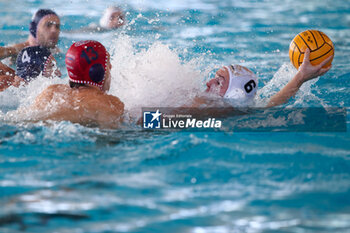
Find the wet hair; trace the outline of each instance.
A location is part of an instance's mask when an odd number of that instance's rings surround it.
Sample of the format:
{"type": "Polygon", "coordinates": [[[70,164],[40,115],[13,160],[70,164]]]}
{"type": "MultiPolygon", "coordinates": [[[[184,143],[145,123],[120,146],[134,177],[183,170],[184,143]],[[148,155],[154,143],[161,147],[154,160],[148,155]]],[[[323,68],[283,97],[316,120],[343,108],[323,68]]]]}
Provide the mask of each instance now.
{"type": "Polygon", "coordinates": [[[70,81],[69,80],[69,84],[70,88],[77,88],[82,87],[87,85],[83,83],[77,83],[70,81]]]}

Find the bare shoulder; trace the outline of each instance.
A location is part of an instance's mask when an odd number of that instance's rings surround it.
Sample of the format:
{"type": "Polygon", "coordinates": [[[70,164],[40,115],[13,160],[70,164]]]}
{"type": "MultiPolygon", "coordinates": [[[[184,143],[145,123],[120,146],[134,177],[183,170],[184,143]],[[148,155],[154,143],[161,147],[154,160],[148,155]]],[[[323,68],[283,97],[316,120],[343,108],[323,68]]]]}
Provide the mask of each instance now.
{"type": "Polygon", "coordinates": [[[103,93],[99,92],[91,93],[87,102],[85,102],[85,110],[90,113],[90,118],[94,118],[99,125],[104,128],[117,128],[122,119],[124,112],[124,105],[122,101],[117,97],[103,93]]]}
{"type": "Polygon", "coordinates": [[[123,103],[118,97],[111,95],[105,94],[106,98],[107,99],[109,104],[120,107],[123,107],[124,109],[124,105],[123,103]]]}
{"type": "Polygon", "coordinates": [[[100,109],[106,112],[108,112],[119,115],[123,114],[124,110],[124,105],[123,103],[118,97],[111,95],[103,93],[104,94],[100,94],[99,97],[100,109]]]}
{"type": "Polygon", "coordinates": [[[96,124],[102,127],[111,128],[117,128],[122,119],[124,111],[124,105],[120,99],[114,96],[106,94],[95,88],[70,88],[68,85],[60,84],[48,86],[36,99],[32,109],[44,114],[43,115],[43,119],[59,120],[65,120],[86,125],[96,124]]]}
{"type": "Polygon", "coordinates": [[[70,89],[67,85],[63,84],[55,84],[48,86],[45,90],[45,91],[52,92],[61,91],[65,91],[70,89]]]}
{"type": "Polygon", "coordinates": [[[70,88],[66,85],[62,84],[53,84],[55,85],[51,85],[46,88],[39,96],[53,95],[53,94],[57,93],[68,92],[70,88]]]}
{"type": "Polygon", "coordinates": [[[34,104],[35,107],[40,109],[43,104],[46,103],[50,102],[54,95],[59,93],[62,94],[67,93],[69,89],[67,88],[70,88],[66,85],[62,84],[53,84],[55,85],[51,85],[41,92],[36,98],[34,104]]]}

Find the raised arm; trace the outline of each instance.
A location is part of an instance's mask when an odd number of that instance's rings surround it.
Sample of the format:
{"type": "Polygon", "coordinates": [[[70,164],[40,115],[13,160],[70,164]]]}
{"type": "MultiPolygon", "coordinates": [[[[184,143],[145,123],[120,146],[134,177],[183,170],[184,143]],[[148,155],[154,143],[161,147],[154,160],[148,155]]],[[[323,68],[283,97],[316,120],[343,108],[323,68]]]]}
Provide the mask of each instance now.
{"type": "Polygon", "coordinates": [[[293,79],[289,81],[285,87],[273,96],[270,99],[266,107],[272,107],[280,105],[286,103],[291,97],[295,95],[302,85],[303,83],[315,78],[323,75],[331,69],[331,65],[326,68],[321,68],[325,65],[332,59],[332,55],[318,65],[313,66],[311,63],[309,58],[310,54],[310,49],[306,49],[303,62],[293,79]]]}

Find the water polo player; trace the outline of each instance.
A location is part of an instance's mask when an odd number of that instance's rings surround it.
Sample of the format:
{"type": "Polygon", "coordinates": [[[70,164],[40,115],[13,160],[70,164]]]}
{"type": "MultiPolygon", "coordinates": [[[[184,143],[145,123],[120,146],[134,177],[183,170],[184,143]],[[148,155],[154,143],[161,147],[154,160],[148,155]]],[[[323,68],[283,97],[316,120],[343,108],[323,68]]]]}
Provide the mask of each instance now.
{"type": "Polygon", "coordinates": [[[29,42],[30,46],[37,45],[53,49],[55,48],[58,42],[60,31],[60,19],[54,11],[47,9],[41,9],[36,12],[30,24],[30,31],[29,42]]]}
{"type": "Polygon", "coordinates": [[[228,66],[224,66],[216,72],[215,77],[207,82],[207,87],[206,92],[216,95],[220,96],[227,100],[243,100],[249,102],[254,99],[258,86],[258,82],[257,78],[253,72],[247,68],[239,65],[232,65],[228,66]]]}
{"type": "MultiPolygon", "coordinates": [[[[207,87],[206,92],[222,97],[225,102],[236,104],[250,104],[255,97],[258,86],[258,82],[254,73],[245,67],[237,65],[232,65],[223,67],[217,71],[215,77],[207,82],[207,87]]],[[[267,107],[277,106],[285,103],[293,96],[294,96],[304,82],[325,74],[331,67],[323,68],[322,67],[333,58],[330,57],[318,65],[313,66],[310,62],[309,58],[310,54],[310,50],[307,50],[302,64],[297,73],[287,84],[283,89],[270,98],[267,107]]],[[[201,97],[197,97],[192,106],[210,105],[214,101],[201,97]]]]}
{"type": "Polygon", "coordinates": [[[117,29],[126,24],[125,15],[121,8],[120,8],[116,6],[107,7],[100,19],[99,24],[99,25],[95,23],[91,23],[86,27],[82,27],[79,29],[75,30],[71,30],[70,33],[88,33],[86,32],[93,33],[104,32],[112,30],[117,29]]]}
{"type": "Polygon", "coordinates": [[[22,83],[26,83],[36,78],[41,74],[45,77],[61,77],[61,71],[57,68],[55,59],[48,48],[37,46],[33,46],[25,48],[18,54],[16,62],[16,73],[15,71],[16,76],[10,75],[2,79],[4,83],[2,89],[3,90],[12,85],[18,87],[22,83]],[[5,79],[7,85],[5,85],[5,79]]]}
{"type": "Polygon", "coordinates": [[[105,29],[116,29],[124,25],[125,23],[125,16],[121,8],[115,6],[111,6],[106,9],[103,15],[100,20],[100,26],[105,29]]]}
{"type": "Polygon", "coordinates": [[[60,20],[58,16],[54,11],[47,9],[39,9],[34,15],[30,23],[29,30],[30,34],[27,41],[22,43],[0,49],[0,59],[2,59],[11,56],[16,56],[18,52],[19,52],[24,48],[28,46],[39,46],[46,47],[51,49],[55,49],[54,53],[58,51],[57,45],[59,37],[60,31],[60,20]]]}
{"type": "Polygon", "coordinates": [[[105,93],[110,89],[111,76],[110,72],[111,66],[109,54],[103,45],[96,41],[88,40],[74,43],[67,52],[65,60],[69,77],[69,86],[61,84],[51,85],[40,94],[36,99],[34,103],[30,108],[30,112],[35,112],[38,120],[46,120],[69,121],[86,125],[97,125],[103,127],[113,128],[118,127],[121,117],[124,112],[124,104],[116,97],[105,93]]]}
{"type": "Polygon", "coordinates": [[[38,46],[31,46],[33,47],[28,47],[24,49],[18,54],[16,62],[16,75],[21,78],[26,82],[30,81],[35,78],[41,74],[45,77],[49,77],[56,76],[61,77],[61,71],[57,68],[55,59],[52,55],[49,49],[44,47],[38,46]]]}

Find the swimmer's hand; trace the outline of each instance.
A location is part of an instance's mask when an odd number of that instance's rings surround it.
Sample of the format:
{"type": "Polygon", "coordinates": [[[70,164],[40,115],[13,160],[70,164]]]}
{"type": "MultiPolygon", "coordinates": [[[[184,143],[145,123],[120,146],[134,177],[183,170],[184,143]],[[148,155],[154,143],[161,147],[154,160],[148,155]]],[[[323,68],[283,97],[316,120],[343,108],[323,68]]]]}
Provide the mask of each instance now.
{"type": "Polygon", "coordinates": [[[266,107],[272,107],[280,105],[286,103],[291,97],[295,95],[302,85],[304,83],[319,76],[323,75],[331,69],[331,65],[326,68],[321,68],[325,65],[332,59],[332,56],[328,58],[322,62],[318,65],[313,66],[310,61],[310,49],[306,49],[303,62],[295,76],[289,81],[285,87],[273,96],[270,99],[266,107]]]}
{"type": "Polygon", "coordinates": [[[332,56],[331,56],[326,59],[318,65],[313,66],[310,61],[310,50],[306,49],[304,56],[303,62],[298,71],[299,75],[296,77],[298,77],[300,82],[303,83],[310,80],[323,75],[331,69],[332,65],[327,66],[329,67],[323,68],[324,64],[325,65],[334,57],[332,56]]]}

